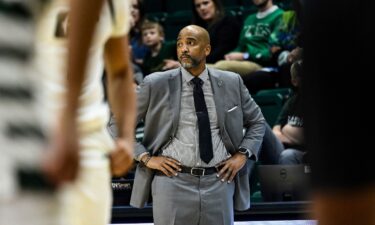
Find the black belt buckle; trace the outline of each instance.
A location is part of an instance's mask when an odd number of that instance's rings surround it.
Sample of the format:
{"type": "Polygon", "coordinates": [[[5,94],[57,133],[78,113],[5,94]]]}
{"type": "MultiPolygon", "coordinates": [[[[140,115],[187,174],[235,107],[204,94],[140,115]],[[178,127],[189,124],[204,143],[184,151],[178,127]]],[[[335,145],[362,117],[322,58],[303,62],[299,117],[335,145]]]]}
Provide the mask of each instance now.
{"type": "Polygon", "coordinates": [[[205,168],[199,168],[193,167],[192,169],[191,167],[190,173],[191,175],[196,176],[204,176],[205,174],[205,168]]]}

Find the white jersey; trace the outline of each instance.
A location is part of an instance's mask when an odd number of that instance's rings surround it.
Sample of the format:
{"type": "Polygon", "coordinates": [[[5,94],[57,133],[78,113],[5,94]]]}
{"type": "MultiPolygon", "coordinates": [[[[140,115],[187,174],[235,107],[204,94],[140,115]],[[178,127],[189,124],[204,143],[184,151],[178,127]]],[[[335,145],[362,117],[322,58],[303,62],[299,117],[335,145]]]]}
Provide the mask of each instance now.
{"type": "Polygon", "coordinates": [[[40,170],[40,162],[45,152],[45,133],[41,125],[40,100],[37,87],[30,71],[31,61],[33,57],[35,26],[35,18],[42,10],[42,0],[0,0],[0,26],[2,29],[0,36],[0,185],[0,225],[4,216],[3,212],[4,208],[9,206],[7,201],[17,195],[19,190],[21,189],[19,172],[24,171],[29,171],[36,175],[40,170]]]}
{"type": "MultiPolygon", "coordinates": [[[[104,6],[96,28],[96,32],[89,53],[87,72],[80,98],[79,120],[79,129],[83,134],[87,134],[95,132],[104,128],[108,120],[109,114],[109,110],[107,105],[103,100],[104,95],[101,80],[104,66],[103,53],[105,44],[109,38],[123,36],[127,34],[129,29],[130,6],[128,0],[112,0],[113,8],[113,13],[108,1],[104,6]]],[[[35,62],[36,76],[40,76],[45,92],[45,100],[48,110],[45,114],[47,120],[50,123],[55,120],[62,106],[63,99],[65,92],[67,45],[67,40],[69,21],[69,0],[54,0],[47,7],[44,14],[38,24],[35,62]]]]}

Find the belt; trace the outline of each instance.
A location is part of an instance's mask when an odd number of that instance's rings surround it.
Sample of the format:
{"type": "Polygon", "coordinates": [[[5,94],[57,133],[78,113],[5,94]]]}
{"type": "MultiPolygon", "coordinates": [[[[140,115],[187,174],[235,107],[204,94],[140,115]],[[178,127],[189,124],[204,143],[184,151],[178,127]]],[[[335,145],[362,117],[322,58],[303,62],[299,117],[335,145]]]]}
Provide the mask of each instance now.
{"type": "MultiPolygon", "coordinates": [[[[200,177],[201,176],[210,175],[216,173],[220,170],[220,168],[214,167],[191,167],[181,166],[181,171],[178,172],[181,173],[186,173],[190,174],[194,176],[200,177]]],[[[158,170],[155,174],[155,175],[166,176],[164,173],[158,170]]]]}

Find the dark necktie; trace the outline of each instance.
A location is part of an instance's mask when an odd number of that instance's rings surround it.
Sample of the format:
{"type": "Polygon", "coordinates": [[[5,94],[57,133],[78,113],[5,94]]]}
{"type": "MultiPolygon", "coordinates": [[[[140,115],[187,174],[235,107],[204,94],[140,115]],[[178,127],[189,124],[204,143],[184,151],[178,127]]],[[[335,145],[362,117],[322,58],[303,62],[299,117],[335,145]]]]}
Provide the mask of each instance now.
{"type": "Polygon", "coordinates": [[[202,88],[203,81],[200,78],[196,77],[192,79],[194,86],[193,92],[195,109],[198,121],[199,136],[199,140],[200,156],[203,161],[208,164],[213,157],[213,155],[211,133],[209,118],[206,103],[204,98],[204,94],[202,88]]]}

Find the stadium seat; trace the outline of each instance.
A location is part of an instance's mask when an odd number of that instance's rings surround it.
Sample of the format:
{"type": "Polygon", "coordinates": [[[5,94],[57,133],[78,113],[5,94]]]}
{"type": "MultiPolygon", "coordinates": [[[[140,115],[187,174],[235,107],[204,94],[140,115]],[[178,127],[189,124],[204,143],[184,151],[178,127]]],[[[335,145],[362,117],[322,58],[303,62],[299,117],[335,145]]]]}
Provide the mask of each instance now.
{"type": "Polygon", "coordinates": [[[276,88],[274,89],[266,89],[258,91],[256,95],[258,96],[271,95],[280,94],[282,96],[283,100],[283,105],[289,97],[293,94],[293,90],[290,88],[276,88]]]}
{"type": "Polygon", "coordinates": [[[186,11],[177,11],[173,13],[169,13],[165,20],[164,24],[165,36],[167,41],[175,41],[177,37],[180,30],[184,27],[190,24],[191,24],[192,14],[192,12],[188,10],[189,11],[185,10],[186,11]]]}
{"type": "Polygon", "coordinates": [[[144,0],[144,6],[146,14],[151,13],[157,12],[161,12],[165,10],[165,0],[144,0]]]}
{"type": "Polygon", "coordinates": [[[153,21],[157,22],[163,25],[165,21],[165,20],[168,16],[168,14],[164,12],[155,12],[153,13],[147,13],[147,19],[153,21]]]}
{"type": "Polygon", "coordinates": [[[177,11],[191,11],[192,9],[192,5],[191,1],[185,0],[165,0],[165,5],[166,3],[165,9],[167,13],[173,13],[177,11]]]}
{"type": "Polygon", "coordinates": [[[230,7],[239,7],[241,4],[240,0],[221,0],[222,3],[225,8],[230,7]]]}
{"type": "Polygon", "coordinates": [[[272,127],[276,121],[277,117],[281,110],[283,105],[283,97],[281,94],[277,93],[276,94],[268,95],[257,95],[253,96],[253,97],[255,101],[259,106],[268,124],[272,127]]]}
{"type": "Polygon", "coordinates": [[[292,0],[275,0],[274,3],[275,4],[277,5],[282,9],[286,11],[287,10],[291,10],[293,8],[292,5],[292,0]]]}

